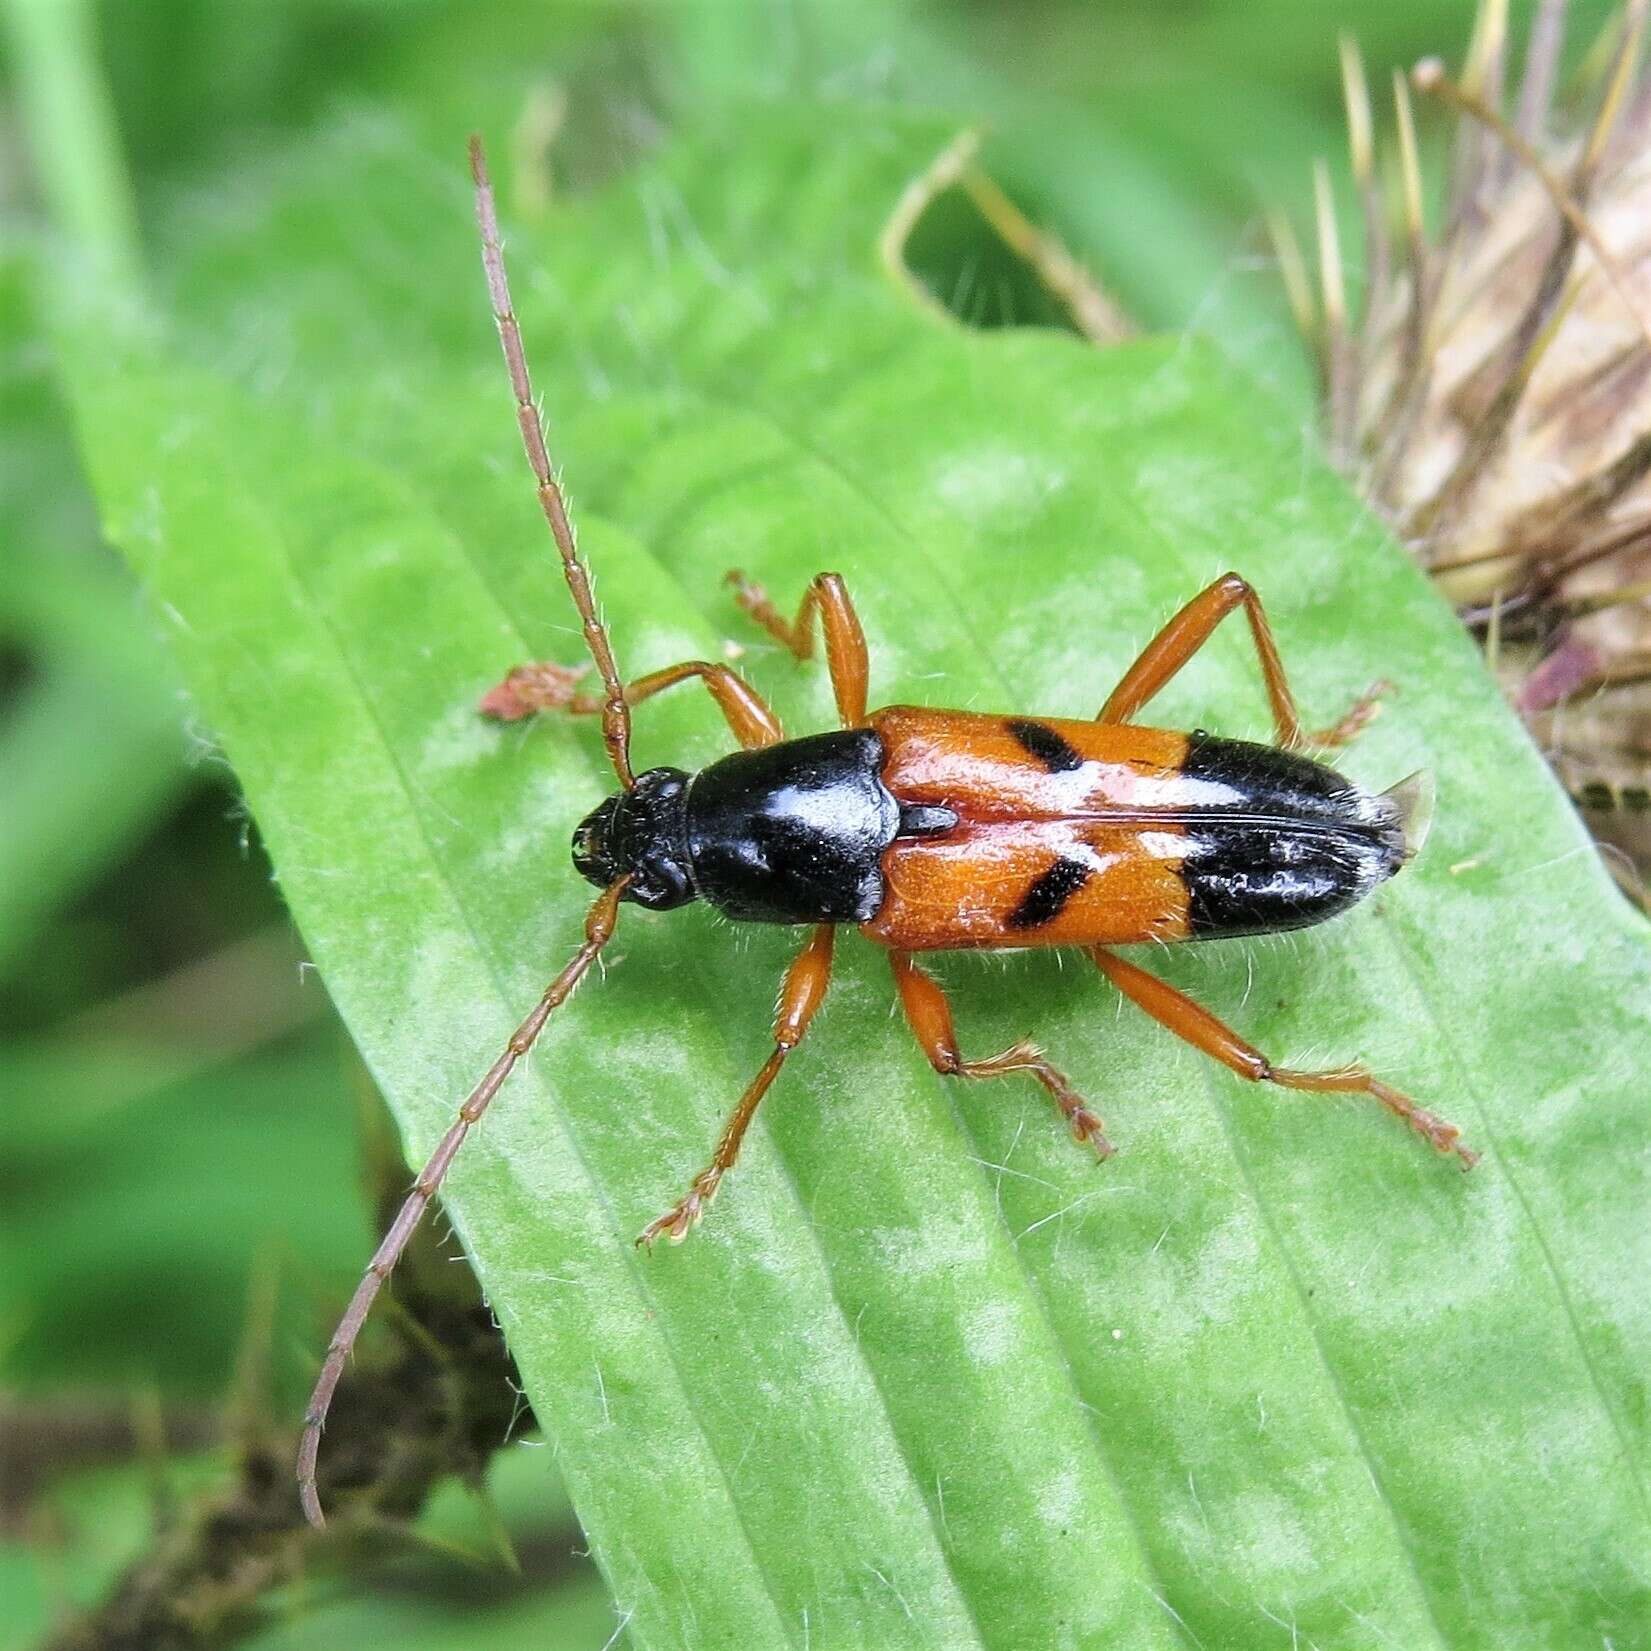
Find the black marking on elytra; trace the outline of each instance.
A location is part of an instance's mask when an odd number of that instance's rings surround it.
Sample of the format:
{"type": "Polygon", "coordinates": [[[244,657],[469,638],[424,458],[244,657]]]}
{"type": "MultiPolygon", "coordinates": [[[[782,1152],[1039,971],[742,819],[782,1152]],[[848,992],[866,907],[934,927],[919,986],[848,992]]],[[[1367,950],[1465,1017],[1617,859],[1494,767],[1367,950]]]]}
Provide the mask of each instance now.
{"type": "Polygon", "coordinates": [[[1083,758],[1060,734],[1046,725],[1033,719],[1007,719],[1006,725],[1009,731],[1023,747],[1052,773],[1073,771],[1083,766],[1083,758]]]}
{"type": "Polygon", "coordinates": [[[1069,901],[1089,881],[1090,869],[1079,860],[1063,857],[1058,859],[1031,884],[1018,905],[1007,919],[1007,926],[1017,930],[1042,926],[1057,917],[1069,901]]]}
{"type": "Polygon", "coordinates": [[[1371,796],[1329,767],[1298,754],[1200,733],[1193,734],[1181,770],[1184,778],[1218,786],[1225,800],[1216,806],[1188,811],[1181,821],[1187,843],[1180,874],[1187,891],[1189,928],[1193,938],[1209,938],[1288,930],[1318,923],[1352,906],[1398,870],[1404,859],[1403,825],[1389,800],[1371,796]]]}
{"type": "Polygon", "coordinates": [[[960,817],[954,809],[940,805],[900,803],[898,835],[902,837],[923,837],[942,834],[958,827],[960,817]]]}
{"type": "Polygon", "coordinates": [[[1216,783],[1227,796],[1227,808],[1268,813],[1284,821],[1320,821],[1333,826],[1365,824],[1371,798],[1330,766],[1299,753],[1195,730],[1190,736],[1179,770],[1184,780],[1216,783]]]}

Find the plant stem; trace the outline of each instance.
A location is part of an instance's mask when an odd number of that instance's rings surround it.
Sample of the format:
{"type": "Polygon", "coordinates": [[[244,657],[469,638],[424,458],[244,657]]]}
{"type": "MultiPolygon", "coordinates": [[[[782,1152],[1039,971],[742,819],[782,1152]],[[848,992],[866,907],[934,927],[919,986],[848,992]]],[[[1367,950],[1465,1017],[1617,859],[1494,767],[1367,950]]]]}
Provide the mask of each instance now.
{"type": "Polygon", "coordinates": [[[111,278],[126,287],[136,283],[142,268],[135,210],[114,114],[98,55],[90,0],[5,0],[4,13],[14,59],[17,93],[40,187],[51,219],[79,248],[95,257],[111,278]]]}

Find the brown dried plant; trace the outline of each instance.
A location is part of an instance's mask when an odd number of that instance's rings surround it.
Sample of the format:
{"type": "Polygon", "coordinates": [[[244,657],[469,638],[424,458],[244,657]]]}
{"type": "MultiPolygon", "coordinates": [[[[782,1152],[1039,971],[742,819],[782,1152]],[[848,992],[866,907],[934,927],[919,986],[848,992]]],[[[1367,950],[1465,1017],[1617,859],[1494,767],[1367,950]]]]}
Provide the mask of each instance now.
{"type": "Polygon", "coordinates": [[[1364,68],[1354,42],[1343,40],[1342,67],[1352,175],[1362,214],[1363,280],[1352,297],[1328,166],[1315,167],[1317,283],[1283,215],[1268,220],[1294,314],[1317,357],[1330,453],[1480,634],[1513,702],[1586,812],[1628,886],[1651,861],[1651,95],[1639,62],[1649,0],[1627,0],[1582,64],[1575,110],[1556,107],[1566,0],[1538,0],[1516,90],[1509,86],[1508,0],[1481,0],[1464,70],[1455,80],[1433,58],[1394,78],[1392,141],[1381,151],[1364,68]],[[1448,110],[1454,126],[1441,213],[1429,229],[1412,91],[1448,110]]]}

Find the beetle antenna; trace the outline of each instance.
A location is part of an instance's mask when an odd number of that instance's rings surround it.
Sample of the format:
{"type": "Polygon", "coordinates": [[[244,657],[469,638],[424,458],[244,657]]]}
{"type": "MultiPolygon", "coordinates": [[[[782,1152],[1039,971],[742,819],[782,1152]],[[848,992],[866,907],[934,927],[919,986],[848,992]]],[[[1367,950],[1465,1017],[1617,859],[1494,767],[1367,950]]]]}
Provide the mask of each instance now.
{"type": "Polygon", "coordinates": [[[480,136],[470,136],[469,159],[476,192],[476,211],[481,233],[483,262],[495,319],[509,373],[523,444],[536,481],[539,502],[560,554],[567,583],[582,623],[585,641],[602,681],[604,693],[601,715],[604,744],[622,788],[631,790],[635,782],[629,758],[630,715],[606,630],[597,615],[588,571],[580,558],[561,489],[554,478],[528,370],[523,343],[508,284],[493,191],[480,136]]]}
{"type": "Polygon", "coordinates": [[[629,878],[621,878],[603,891],[586,916],[585,940],[568,964],[545,990],[534,1009],[511,1036],[503,1052],[475,1086],[426,1163],[368,1265],[332,1337],[305,1414],[297,1459],[297,1477],[302,1508],[311,1526],[322,1528],[325,1522],[317,1490],[316,1471],[321,1436],[328,1410],[357,1338],[377,1296],[410,1241],[471,1127],[477,1123],[519,1060],[530,1050],[550,1015],[571,994],[613,934],[617,920],[619,901],[629,878]]]}

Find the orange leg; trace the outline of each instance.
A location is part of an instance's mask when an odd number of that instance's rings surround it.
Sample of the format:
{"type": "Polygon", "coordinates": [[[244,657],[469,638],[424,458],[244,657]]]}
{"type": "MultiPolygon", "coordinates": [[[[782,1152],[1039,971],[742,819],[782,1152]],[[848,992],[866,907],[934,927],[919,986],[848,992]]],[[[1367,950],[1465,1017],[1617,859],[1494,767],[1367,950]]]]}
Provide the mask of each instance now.
{"type": "Polygon", "coordinates": [[[824,635],[827,665],[843,727],[858,727],[866,722],[869,670],[865,637],[841,576],[834,573],[819,574],[804,594],[795,620],[787,622],[772,603],[763,587],[736,569],[725,577],[735,589],[735,603],[800,660],[810,659],[813,647],[813,616],[818,610],[824,635]]]}
{"type": "Polygon", "coordinates": [[[1256,591],[1240,576],[1229,571],[1186,604],[1151,641],[1117,685],[1096,719],[1103,723],[1127,723],[1174,677],[1207,641],[1219,623],[1242,605],[1250,626],[1273,716],[1278,744],[1286,749],[1341,745],[1352,739],[1374,716],[1386,684],[1378,682],[1336,723],[1319,731],[1303,730],[1270,627],[1256,591]]]}
{"type": "Polygon", "coordinates": [[[710,1164],[694,1178],[687,1193],[671,1210],[648,1225],[635,1241],[648,1248],[661,1236],[668,1236],[672,1243],[681,1243],[701,1218],[725,1173],[734,1166],[746,1130],[788,1055],[801,1040],[826,993],[831,974],[835,929],[834,925],[819,924],[789,970],[781,990],[774,1026],[774,1050],[733,1110],[718,1141],[710,1164]]]}
{"type": "MultiPolygon", "coordinates": [[[[783,739],[783,729],[773,710],[735,673],[724,666],[702,661],[689,661],[645,675],[623,686],[625,705],[634,706],[683,681],[696,677],[702,680],[741,745],[748,749],[773,745],[783,739]]],[[[565,667],[546,661],[517,666],[479,702],[482,713],[510,722],[544,710],[559,710],[576,715],[600,714],[604,709],[604,697],[575,693],[575,686],[588,667],[565,667]]]]}
{"type": "Polygon", "coordinates": [[[1249,1081],[1266,1082],[1301,1091],[1364,1093],[1379,1102],[1442,1153],[1455,1152],[1465,1170],[1478,1163],[1478,1154],[1460,1144],[1460,1130],[1356,1065],[1325,1072],[1303,1072],[1278,1067],[1209,1012],[1172,987],[1142,969],[1102,949],[1094,947],[1089,955],[1111,982],[1143,1010],[1175,1034],[1249,1081]]]}
{"type": "Polygon", "coordinates": [[[1115,1150],[1105,1136],[1101,1119],[1089,1110],[1063,1073],[1047,1062],[1037,1048],[1023,1040],[987,1060],[964,1061],[959,1054],[950,1006],[940,986],[915,963],[910,953],[890,952],[891,966],[906,1016],[918,1043],[934,1068],[942,1074],[972,1078],[990,1078],[1023,1070],[1037,1080],[1055,1100],[1078,1142],[1089,1142],[1102,1160],[1115,1150]]]}

